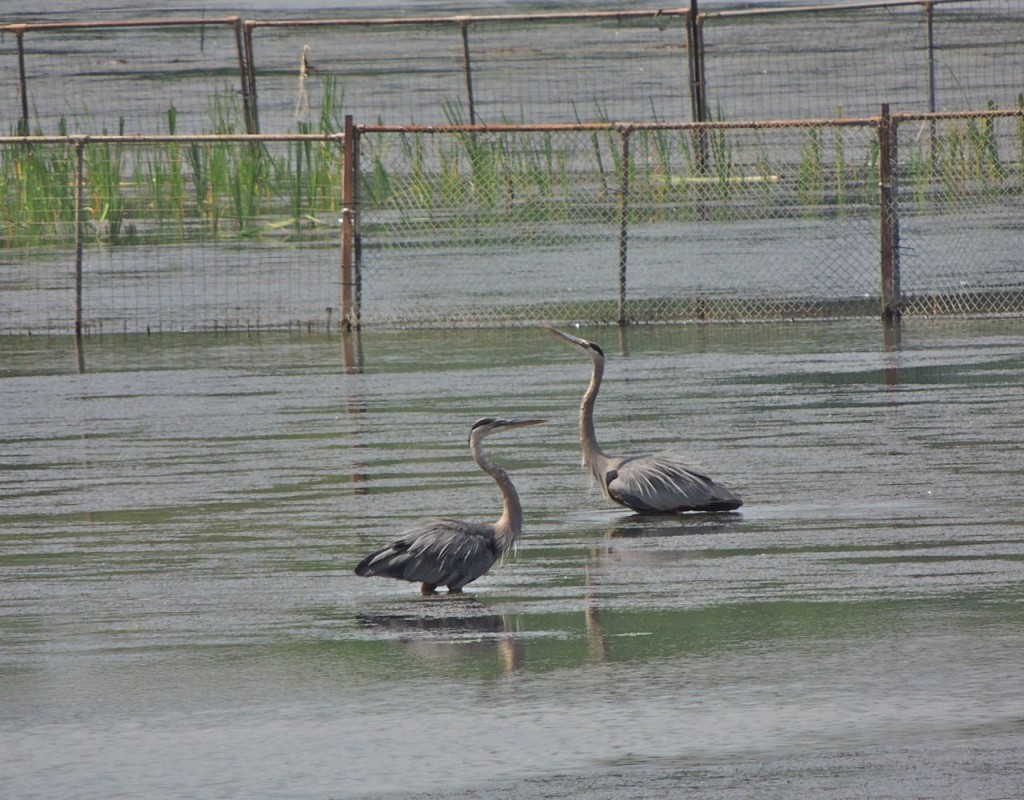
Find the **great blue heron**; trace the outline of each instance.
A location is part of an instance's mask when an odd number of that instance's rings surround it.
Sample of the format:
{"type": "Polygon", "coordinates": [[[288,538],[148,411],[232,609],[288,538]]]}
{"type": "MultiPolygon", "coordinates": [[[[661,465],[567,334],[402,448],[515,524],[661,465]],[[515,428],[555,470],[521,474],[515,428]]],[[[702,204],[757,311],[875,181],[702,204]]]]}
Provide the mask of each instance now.
{"type": "Polygon", "coordinates": [[[690,511],[717,512],[735,510],[744,504],[739,496],[726,487],[684,462],[681,455],[671,450],[634,457],[611,457],[602,450],[596,439],[593,417],[594,406],[601,385],[605,362],[604,352],[599,345],[549,326],[550,332],[586,352],[593,361],[592,378],[580,405],[580,435],[584,463],[608,499],[642,514],[675,513],[690,511]]]}
{"type": "Polygon", "coordinates": [[[476,463],[497,482],[503,496],[504,506],[502,516],[494,523],[477,523],[448,518],[428,520],[404,532],[389,546],[370,554],[354,568],[358,576],[383,576],[421,583],[421,594],[433,595],[439,585],[447,586],[449,593],[460,593],[464,586],[485,574],[493,564],[511,550],[521,534],[523,522],[522,508],[516,491],[508,474],[500,467],[490,461],[482,450],[482,440],[494,432],[539,424],[548,421],[543,419],[506,420],[487,417],[479,420],[472,426],[469,437],[470,450],[476,463]]]}

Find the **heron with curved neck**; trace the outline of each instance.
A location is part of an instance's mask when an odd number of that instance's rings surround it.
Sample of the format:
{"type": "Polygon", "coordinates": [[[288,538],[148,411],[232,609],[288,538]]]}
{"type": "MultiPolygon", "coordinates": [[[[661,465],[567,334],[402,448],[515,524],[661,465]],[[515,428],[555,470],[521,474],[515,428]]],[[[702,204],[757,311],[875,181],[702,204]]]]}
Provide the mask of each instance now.
{"type": "Polygon", "coordinates": [[[744,504],[739,495],[686,462],[680,453],[670,450],[645,455],[626,457],[608,456],[598,444],[594,424],[594,408],[604,375],[605,353],[598,344],[548,326],[548,331],[586,353],[592,359],[593,369],[591,379],[580,404],[579,429],[584,463],[605,496],[611,501],[642,514],[664,514],[688,512],[718,512],[735,510],[744,504]]]}
{"type": "Polygon", "coordinates": [[[446,586],[450,594],[460,594],[465,586],[488,572],[490,568],[512,550],[521,536],[523,527],[523,512],[518,494],[507,472],[488,458],[482,447],[482,440],[492,433],[544,423],[545,419],[498,419],[486,416],[472,426],[469,437],[470,452],[478,466],[495,480],[503,496],[503,512],[495,523],[479,523],[450,518],[428,520],[403,532],[388,546],[370,554],[354,568],[358,576],[382,576],[420,583],[422,595],[434,595],[439,586],[446,586]]]}

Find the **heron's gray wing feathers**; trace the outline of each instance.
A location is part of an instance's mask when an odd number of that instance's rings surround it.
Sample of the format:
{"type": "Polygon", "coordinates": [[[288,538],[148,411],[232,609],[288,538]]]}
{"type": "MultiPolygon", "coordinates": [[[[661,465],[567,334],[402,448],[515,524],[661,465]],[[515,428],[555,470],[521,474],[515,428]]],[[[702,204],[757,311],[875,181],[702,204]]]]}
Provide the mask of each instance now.
{"type": "Polygon", "coordinates": [[[492,525],[442,518],[427,521],[406,531],[390,545],[366,557],[355,569],[356,574],[362,576],[378,575],[439,586],[443,585],[458,589],[486,573],[497,559],[499,552],[492,525]]]}
{"type": "Polygon", "coordinates": [[[739,508],[742,504],[740,497],[727,488],[695,468],[686,464],[680,455],[670,450],[649,455],[625,458],[614,464],[605,477],[608,495],[612,500],[642,513],[664,513],[686,511],[724,511],[739,508]]]}

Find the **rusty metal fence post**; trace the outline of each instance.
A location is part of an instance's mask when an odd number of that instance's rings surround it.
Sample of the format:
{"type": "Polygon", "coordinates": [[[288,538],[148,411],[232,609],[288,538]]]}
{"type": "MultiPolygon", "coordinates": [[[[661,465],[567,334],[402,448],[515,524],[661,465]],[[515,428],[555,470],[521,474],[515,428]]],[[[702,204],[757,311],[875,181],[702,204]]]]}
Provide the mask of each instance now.
{"type": "Polygon", "coordinates": [[[880,215],[880,249],[882,318],[888,322],[896,320],[901,316],[900,266],[899,220],[897,172],[898,168],[897,135],[897,124],[890,112],[889,104],[883,104],[878,126],[879,155],[880,215]]]}
{"type": "Polygon", "coordinates": [[[933,114],[936,110],[935,56],[934,29],[934,3],[930,0],[924,3],[926,41],[927,86],[928,98],[928,111],[933,114]]]}
{"type": "Polygon", "coordinates": [[[239,64],[244,121],[247,134],[258,134],[260,130],[256,90],[256,81],[254,52],[251,22],[242,22],[240,18],[234,18],[234,24],[239,64]]]}
{"type": "Polygon", "coordinates": [[[689,11],[686,17],[687,47],[692,121],[697,122],[703,122],[708,121],[705,72],[704,64],[703,17],[698,11],[698,0],[691,0],[689,11]]]}
{"type": "MultiPolygon", "coordinates": [[[[703,24],[705,18],[697,12],[697,0],[691,0],[690,8],[686,18],[687,46],[692,122],[709,122],[707,102],[704,55],[703,24]]],[[[694,131],[693,136],[697,167],[700,175],[706,174],[709,167],[709,145],[707,131],[702,127],[694,131]]]]}
{"type": "Polygon", "coordinates": [[[25,64],[24,41],[24,25],[16,29],[16,40],[19,76],[19,80],[21,107],[21,116],[17,125],[17,135],[27,136],[29,132],[29,105],[27,89],[27,82],[25,64]]]}
{"type": "Polygon", "coordinates": [[[75,198],[74,221],[75,263],[75,333],[79,338],[83,332],[83,264],[84,230],[84,154],[87,138],[82,137],[74,139],[75,153],[75,198]]]}
{"type": "Polygon", "coordinates": [[[360,329],[361,304],[360,245],[358,231],[359,203],[358,192],[359,149],[358,142],[358,130],[354,124],[352,115],[346,115],[344,131],[344,164],[342,209],[341,298],[340,325],[347,331],[360,329]]]}
{"type": "Polygon", "coordinates": [[[469,44],[468,32],[471,21],[468,17],[458,17],[457,20],[460,28],[462,43],[463,60],[470,124],[475,125],[476,123],[475,105],[473,89],[471,59],[469,44]]]}
{"type": "Polygon", "coordinates": [[[623,326],[628,323],[627,292],[627,260],[629,225],[629,202],[631,163],[630,145],[631,127],[621,127],[620,131],[621,139],[621,165],[619,207],[618,268],[618,325],[623,326]]]}
{"type": "Polygon", "coordinates": [[[88,137],[79,137],[74,140],[75,148],[75,198],[74,221],[75,259],[75,333],[79,372],[84,372],[84,358],[83,335],[84,331],[83,314],[83,260],[85,219],[84,212],[85,190],[84,185],[85,171],[84,167],[85,151],[88,137]]]}

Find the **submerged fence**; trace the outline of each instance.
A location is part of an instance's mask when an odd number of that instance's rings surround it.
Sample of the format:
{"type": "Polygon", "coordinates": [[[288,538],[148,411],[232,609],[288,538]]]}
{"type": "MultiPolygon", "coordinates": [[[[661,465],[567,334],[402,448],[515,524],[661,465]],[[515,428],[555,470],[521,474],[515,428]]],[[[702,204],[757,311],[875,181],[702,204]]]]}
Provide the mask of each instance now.
{"type": "Polygon", "coordinates": [[[239,329],[322,329],[366,325],[456,325],[778,319],[915,314],[998,314],[1024,311],[1024,115],[1019,109],[952,114],[883,114],[873,117],[777,123],[668,123],[417,127],[348,124],[347,135],[117,136],[0,139],[0,333],[83,333],[239,329]]]}
{"type": "Polygon", "coordinates": [[[433,17],[314,19],[186,19],[0,24],[0,131],[19,134],[330,132],[340,130],[344,114],[383,124],[481,124],[806,119],[871,116],[883,101],[906,113],[1013,107],[1021,103],[1024,43],[1018,34],[1023,0],[898,0],[830,6],[713,10],[705,0],[698,15],[691,8],[433,17]]]}

